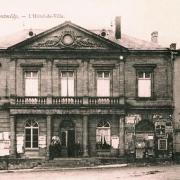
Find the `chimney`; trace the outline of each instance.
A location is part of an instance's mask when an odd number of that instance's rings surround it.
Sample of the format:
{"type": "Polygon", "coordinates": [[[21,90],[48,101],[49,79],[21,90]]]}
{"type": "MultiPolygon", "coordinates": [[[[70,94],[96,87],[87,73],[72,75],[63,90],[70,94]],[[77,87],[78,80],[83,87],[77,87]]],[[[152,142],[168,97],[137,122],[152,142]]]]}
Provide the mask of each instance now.
{"type": "Polygon", "coordinates": [[[121,17],[119,16],[118,15],[115,19],[115,38],[117,39],[121,39],[121,17]]]}
{"type": "Polygon", "coordinates": [[[170,46],[171,51],[172,50],[176,50],[176,43],[171,43],[170,46]]]}
{"type": "Polygon", "coordinates": [[[151,42],[156,43],[158,43],[158,31],[155,31],[151,33],[151,42]]]}

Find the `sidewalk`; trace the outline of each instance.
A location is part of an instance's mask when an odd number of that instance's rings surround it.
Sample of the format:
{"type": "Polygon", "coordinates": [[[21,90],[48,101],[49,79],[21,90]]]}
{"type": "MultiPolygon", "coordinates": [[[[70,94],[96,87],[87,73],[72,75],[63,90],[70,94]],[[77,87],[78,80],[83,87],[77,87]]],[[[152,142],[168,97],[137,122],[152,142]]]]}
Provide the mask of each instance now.
{"type": "Polygon", "coordinates": [[[36,172],[51,171],[57,171],[72,170],[79,170],[94,169],[99,169],[114,168],[126,167],[129,165],[127,164],[112,164],[110,165],[102,165],[90,167],[81,167],[67,168],[69,167],[65,168],[61,167],[45,168],[41,168],[37,167],[30,169],[22,169],[6,170],[0,170],[0,173],[7,173],[22,172],[36,172]]]}

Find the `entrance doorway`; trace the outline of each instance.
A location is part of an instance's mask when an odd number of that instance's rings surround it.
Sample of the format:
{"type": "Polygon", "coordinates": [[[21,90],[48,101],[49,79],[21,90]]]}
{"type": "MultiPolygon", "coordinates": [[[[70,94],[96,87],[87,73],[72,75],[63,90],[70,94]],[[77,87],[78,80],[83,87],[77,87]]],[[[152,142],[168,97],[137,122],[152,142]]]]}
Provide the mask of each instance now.
{"type": "Polygon", "coordinates": [[[75,138],[75,132],[74,123],[72,121],[68,120],[63,120],[61,124],[60,125],[60,136],[62,148],[61,151],[61,156],[64,157],[73,157],[74,155],[75,138]]]}

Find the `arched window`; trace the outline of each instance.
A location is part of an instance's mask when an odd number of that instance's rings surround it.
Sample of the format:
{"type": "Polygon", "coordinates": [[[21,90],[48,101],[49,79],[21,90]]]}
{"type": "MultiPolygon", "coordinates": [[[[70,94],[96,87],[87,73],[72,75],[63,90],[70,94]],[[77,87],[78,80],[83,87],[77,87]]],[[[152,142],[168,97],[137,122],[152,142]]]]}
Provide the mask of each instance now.
{"type": "Polygon", "coordinates": [[[28,120],[27,122],[26,120],[25,129],[25,147],[28,148],[38,148],[38,141],[39,127],[37,122],[33,120],[28,120]]]}
{"type": "Polygon", "coordinates": [[[111,138],[110,129],[110,123],[107,121],[103,120],[101,121],[97,124],[96,131],[96,140],[98,150],[99,148],[106,149],[110,148],[110,136],[111,138]]]}

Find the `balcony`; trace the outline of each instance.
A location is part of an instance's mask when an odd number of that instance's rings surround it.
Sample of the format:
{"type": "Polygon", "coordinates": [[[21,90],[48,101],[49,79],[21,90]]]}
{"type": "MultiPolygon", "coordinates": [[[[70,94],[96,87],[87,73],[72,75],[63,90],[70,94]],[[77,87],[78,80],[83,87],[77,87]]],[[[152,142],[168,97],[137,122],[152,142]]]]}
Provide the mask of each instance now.
{"type": "Polygon", "coordinates": [[[88,104],[91,105],[123,105],[124,103],[124,98],[122,97],[89,97],[88,100],[88,104]]]}
{"type": "Polygon", "coordinates": [[[15,104],[19,105],[30,104],[47,104],[47,97],[38,97],[28,96],[30,97],[27,96],[25,97],[15,97],[15,104]]]}
{"type": "Polygon", "coordinates": [[[79,105],[83,104],[83,97],[52,97],[52,104],[60,105],[63,104],[71,104],[69,105],[73,104],[72,105],[76,104],[79,105]]]}
{"type": "Polygon", "coordinates": [[[11,105],[49,105],[81,105],[91,106],[98,105],[96,106],[102,105],[100,106],[106,105],[110,106],[119,105],[124,105],[124,97],[40,97],[42,96],[34,97],[22,97],[16,96],[12,98],[11,99],[11,105]]]}

